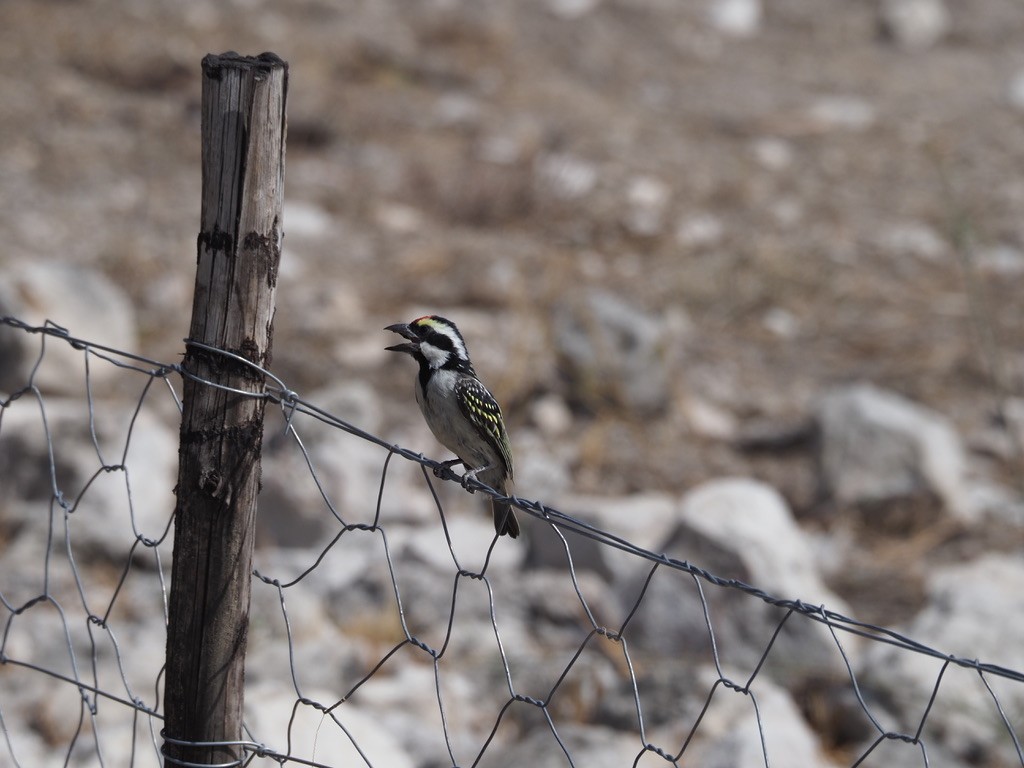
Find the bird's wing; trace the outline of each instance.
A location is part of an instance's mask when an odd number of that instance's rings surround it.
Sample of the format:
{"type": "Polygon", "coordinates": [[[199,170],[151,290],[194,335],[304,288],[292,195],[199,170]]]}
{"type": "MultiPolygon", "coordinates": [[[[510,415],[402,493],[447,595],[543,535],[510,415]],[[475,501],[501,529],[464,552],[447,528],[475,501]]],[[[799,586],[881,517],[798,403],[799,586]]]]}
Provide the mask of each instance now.
{"type": "Polygon", "coordinates": [[[484,385],[474,378],[466,376],[460,378],[456,385],[457,400],[460,408],[477,430],[479,434],[493,446],[502,459],[507,476],[511,478],[513,474],[513,463],[510,446],[500,407],[493,396],[484,385]]]}

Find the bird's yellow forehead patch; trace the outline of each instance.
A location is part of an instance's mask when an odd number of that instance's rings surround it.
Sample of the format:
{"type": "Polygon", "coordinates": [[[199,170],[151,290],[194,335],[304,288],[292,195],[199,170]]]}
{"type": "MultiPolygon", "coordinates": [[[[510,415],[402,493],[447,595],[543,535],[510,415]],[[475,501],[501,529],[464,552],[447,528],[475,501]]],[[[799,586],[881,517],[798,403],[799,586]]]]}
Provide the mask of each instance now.
{"type": "Polygon", "coordinates": [[[432,316],[424,316],[414,320],[411,325],[422,326],[426,326],[436,328],[442,325],[436,321],[432,316]]]}

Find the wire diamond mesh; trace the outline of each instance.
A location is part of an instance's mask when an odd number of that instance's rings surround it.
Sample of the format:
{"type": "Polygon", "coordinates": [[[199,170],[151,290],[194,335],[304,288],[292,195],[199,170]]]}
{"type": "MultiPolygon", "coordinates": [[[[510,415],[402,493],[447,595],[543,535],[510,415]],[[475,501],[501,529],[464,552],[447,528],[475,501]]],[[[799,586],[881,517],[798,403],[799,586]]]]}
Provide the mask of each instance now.
{"type": "MultiPolygon", "coordinates": [[[[539,502],[510,497],[558,556],[527,584],[518,543],[475,535],[449,507],[464,504],[455,473],[441,463],[392,443],[300,396],[266,370],[268,383],[259,395],[277,406],[277,421],[268,419],[264,463],[281,463],[289,483],[302,488],[303,515],[329,531],[316,549],[257,547],[247,663],[245,757],[237,764],[434,766],[698,764],[697,742],[730,710],[757,750],[743,765],[794,765],[773,724],[787,700],[777,692],[810,635],[840,673],[825,681],[804,681],[804,692],[838,686],[846,706],[837,716],[857,722],[863,735],[856,750],[830,755],[828,765],[931,765],[937,734],[929,727],[936,709],[984,707],[997,765],[1024,765],[1018,733],[1024,714],[1024,672],[948,654],[898,632],[853,619],[822,606],[771,595],[757,587],[645,548],[539,502]],[[934,683],[912,712],[892,714],[892,702],[879,701],[848,648],[870,643],[897,677],[906,665],[932,665],[934,683]],[[348,470],[376,477],[376,497],[351,499],[331,455],[307,437],[325,432],[358,445],[359,466],[348,470]],[[654,654],[643,628],[660,614],[687,615],[688,631],[664,641],[675,654],[654,654]],[[620,599],[611,599],[586,554],[595,546],[630,572],[620,599]],[[382,729],[414,748],[396,755],[380,736],[382,729]],[[732,637],[738,626],[752,634],[741,653],[732,637]],[[406,524],[424,513],[437,518],[436,525],[406,524]],[[530,617],[524,628],[508,618],[518,611],[530,617]],[[414,512],[415,498],[429,498],[431,508],[414,512]]],[[[163,675],[174,502],[170,488],[145,467],[180,414],[181,367],[80,340],[55,325],[36,327],[5,316],[0,331],[38,337],[38,357],[27,380],[0,400],[0,520],[5,542],[0,554],[0,601],[4,611],[0,656],[0,761],[15,765],[191,765],[162,757],[163,741],[182,742],[162,731],[163,675]],[[53,345],[68,345],[81,353],[74,398],[46,396],[35,380],[53,345]],[[113,372],[119,398],[106,398],[113,372]]],[[[481,495],[495,492],[472,479],[467,485],[481,495]]]]}

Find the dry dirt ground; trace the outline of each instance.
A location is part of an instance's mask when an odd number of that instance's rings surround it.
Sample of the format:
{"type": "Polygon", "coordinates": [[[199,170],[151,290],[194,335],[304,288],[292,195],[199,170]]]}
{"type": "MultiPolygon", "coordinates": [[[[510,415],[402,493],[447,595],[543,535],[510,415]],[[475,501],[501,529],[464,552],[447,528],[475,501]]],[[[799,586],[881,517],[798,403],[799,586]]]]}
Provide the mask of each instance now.
{"type": "Polygon", "coordinates": [[[709,477],[738,472],[766,477],[806,516],[816,501],[811,451],[752,453],[721,437],[802,422],[822,393],[835,383],[867,379],[945,412],[978,450],[973,459],[1005,483],[1021,476],[1019,455],[991,448],[990,434],[1004,397],[1023,392],[1024,109],[1011,92],[1024,67],[1024,8],[1015,0],[948,4],[950,28],[935,45],[911,49],[879,33],[879,3],[867,0],[768,0],[750,35],[724,33],[710,21],[711,0],[610,0],[267,2],[6,0],[0,26],[0,266],[31,259],[70,261],[99,269],[130,293],[139,313],[141,352],[173,358],[187,332],[199,205],[199,61],[208,52],[276,53],[291,64],[284,252],[274,366],[297,390],[307,391],[342,377],[368,377],[396,402],[407,393],[408,377],[375,351],[387,341],[378,329],[419,308],[472,319],[467,334],[515,426],[530,423],[532,403],[549,393],[572,401],[548,342],[558,309],[595,289],[610,291],[669,328],[671,395],[653,418],[594,402],[578,404],[568,438],[579,446],[573,481],[584,491],[681,490],[709,477]]]}

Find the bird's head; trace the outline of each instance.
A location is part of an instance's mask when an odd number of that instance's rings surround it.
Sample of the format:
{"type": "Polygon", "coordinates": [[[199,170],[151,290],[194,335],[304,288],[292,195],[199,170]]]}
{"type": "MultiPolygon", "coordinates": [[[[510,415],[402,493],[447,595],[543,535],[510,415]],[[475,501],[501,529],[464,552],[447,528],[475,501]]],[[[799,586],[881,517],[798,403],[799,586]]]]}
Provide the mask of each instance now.
{"type": "Polygon", "coordinates": [[[407,323],[399,323],[388,326],[384,329],[397,333],[405,338],[408,342],[386,347],[388,351],[404,352],[410,355],[422,365],[434,370],[445,368],[461,370],[472,373],[472,369],[464,339],[455,324],[446,318],[430,314],[407,323]]]}

